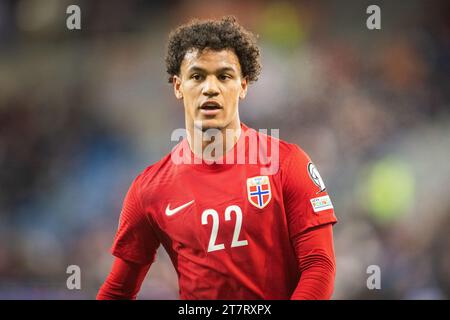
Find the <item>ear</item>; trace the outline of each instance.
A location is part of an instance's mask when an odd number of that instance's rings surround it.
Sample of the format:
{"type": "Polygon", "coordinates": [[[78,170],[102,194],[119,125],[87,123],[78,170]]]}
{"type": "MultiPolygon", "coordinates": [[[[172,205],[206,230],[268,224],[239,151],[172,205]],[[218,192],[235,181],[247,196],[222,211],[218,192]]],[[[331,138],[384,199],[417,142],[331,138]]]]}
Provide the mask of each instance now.
{"type": "Polygon", "coordinates": [[[177,99],[183,99],[183,96],[181,84],[181,79],[179,76],[175,75],[173,77],[173,82],[172,80],[173,85],[174,93],[177,99]]]}
{"type": "Polygon", "coordinates": [[[247,77],[243,77],[241,81],[241,91],[239,95],[240,99],[244,99],[246,97],[248,86],[248,82],[247,77]]]}

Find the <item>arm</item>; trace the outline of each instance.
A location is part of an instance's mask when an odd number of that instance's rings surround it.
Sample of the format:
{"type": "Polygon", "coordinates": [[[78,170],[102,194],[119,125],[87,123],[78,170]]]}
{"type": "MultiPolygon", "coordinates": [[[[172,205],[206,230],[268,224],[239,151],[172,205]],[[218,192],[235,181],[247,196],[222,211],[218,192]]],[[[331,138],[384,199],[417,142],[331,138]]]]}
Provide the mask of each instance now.
{"type": "Polygon", "coordinates": [[[127,261],[120,258],[115,258],[111,271],[98,293],[96,299],[99,300],[132,300],[136,299],[137,294],[139,291],[142,283],[151,265],[152,264],[146,264],[142,265],[127,261]]]}
{"type": "Polygon", "coordinates": [[[299,281],[290,299],[328,299],[332,296],[335,274],[335,259],[333,245],[332,225],[337,222],[333,207],[323,182],[317,170],[313,165],[309,157],[300,148],[295,147],[282,168],[283,190],[287,221],[291,243],[294,248],[300,275],[299,281]]]}
{"type": "Polygon", "coordinates": [[[297,237],[293,243],[295,250],[301,275],[299,282],[291,298],[297,300],[321,300],[330,299],[333,293],[335,273],[335,258],[333,244],[332,224],[328,224],[315,227],[313,227],[297,237]]]}
{"type": "Polygon", "coordinates": [[[105,282],[98,292],[97,299],[135,299],[143,281],[151,265],[155,259],[157,249],[160,243],[156,232],[150,219],[148,212],[141,202],[139,185],[140,177],[138,177],[132,184],[124,200],[117,232],[111,251],[115,258],[112,269],[105,282]]]}

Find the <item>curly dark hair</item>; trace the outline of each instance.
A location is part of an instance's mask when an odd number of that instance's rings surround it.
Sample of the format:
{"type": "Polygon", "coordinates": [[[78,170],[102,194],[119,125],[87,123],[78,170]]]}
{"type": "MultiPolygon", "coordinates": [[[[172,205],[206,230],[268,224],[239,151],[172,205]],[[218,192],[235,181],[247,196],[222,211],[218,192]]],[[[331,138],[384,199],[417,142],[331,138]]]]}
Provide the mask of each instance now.
{"type": "Polygon", "coordinates": [[[226,16],[219,20],[201,20],[195,19],[186,24],[180,26],[171,32],[169,36],[167,53],[165,58],[167,71],[170,76],[169,83],[173,83],[173,77],[180,74],[180,67],[185,55],[189,50],[198,49],[200,52],[206,48],[215,50],[232,49],[238,57],[241,67],[242,74],[250,82],[257,81],[261,68],[259,47],[256,44],[256,36],[242,27],[234,16],[226,16]]]}

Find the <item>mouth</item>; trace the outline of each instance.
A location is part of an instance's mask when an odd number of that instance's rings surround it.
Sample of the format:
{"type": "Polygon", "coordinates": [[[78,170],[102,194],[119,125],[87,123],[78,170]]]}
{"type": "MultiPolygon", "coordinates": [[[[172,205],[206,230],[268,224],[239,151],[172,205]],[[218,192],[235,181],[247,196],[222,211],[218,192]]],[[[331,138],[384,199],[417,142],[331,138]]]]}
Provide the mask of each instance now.
{"type": "Polygon", "coordinates": [[[201,114],[210,116],[215,115],[220,112],[223,108],[218,102],[214,101],[207,101],[203,103],[202,103],[200,107],[199,107],[201,114]]]}

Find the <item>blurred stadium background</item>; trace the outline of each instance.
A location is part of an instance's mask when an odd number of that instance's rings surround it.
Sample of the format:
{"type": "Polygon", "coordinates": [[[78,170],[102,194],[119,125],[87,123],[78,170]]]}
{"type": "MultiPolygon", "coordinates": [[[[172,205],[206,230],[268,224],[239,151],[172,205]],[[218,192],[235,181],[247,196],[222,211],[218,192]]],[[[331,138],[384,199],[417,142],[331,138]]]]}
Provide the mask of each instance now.
{"type": "MultiPolygon", "coordinates": [[[[164,60],[166,37],[171,29],[193,17],[204,18],[234,14],[244,26],[258,34],[262,49],[263,71],[259,82],[250,87],[248,98],[241,105],[242,121],[255,128],[279,128],[281,138],[297,143],[307,151],[318,166],[332,197],[339,222],[334,228],[337,269],[334,299],[450,299],[450,80],[450,7],[447,1],[239,1],[122,1],[0,0],[0,299],[93,299],[110,269],[113,258],[109,252],[117,226],[122,200],[131,181],[138,173],[170,151],[174,144],[170,139],[171,130],[185,126],[182,106],[174,97],[165,72],[164,60]],[[81,9],[82,31],[69,31],[66,27],[66,7],[77,3],[81,9]],[[381,6],[382,30],[370,31],[366,28],[366,9],[371,3],[381,6]],[[73,264],[81,266],[82,290],[68,290],[66,268],[73,264]],[[373,264],[381,267],[381,290],[368,290],[366,268],[373,264]]],[[[139,299],[178,299],[176,274],[165,252],[161,250],[141,290],[139,299]]]]}

